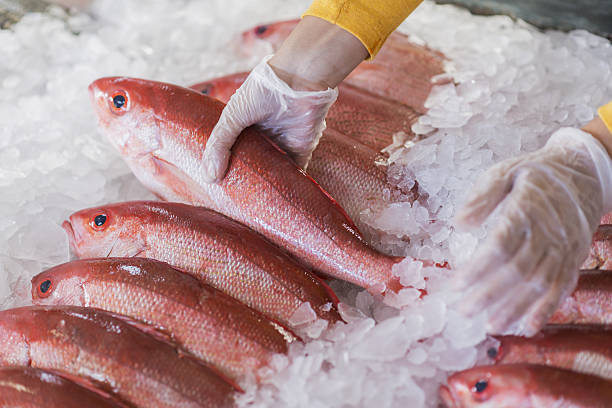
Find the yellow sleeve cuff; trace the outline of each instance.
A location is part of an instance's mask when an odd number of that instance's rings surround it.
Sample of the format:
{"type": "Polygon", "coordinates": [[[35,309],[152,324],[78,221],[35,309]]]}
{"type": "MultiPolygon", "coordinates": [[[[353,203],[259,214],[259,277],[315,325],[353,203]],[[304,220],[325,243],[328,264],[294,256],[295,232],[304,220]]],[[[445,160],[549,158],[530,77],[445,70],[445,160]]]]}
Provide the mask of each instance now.
{"type": "Polygon", "coordinates": [[[348,31],[360,40],[368,50],[371,59],[376,55],[388,37],[423,0],[314,0],[310,7],[303,15],[319,17],[348,31]]]}
{"type": "Polygon", "coordinates": [[[603,106],[601,106],[598,110],[599,117],[600,117],[610,132],[611,134],[612,132],[612,101],[607,104],[603,106]]]}

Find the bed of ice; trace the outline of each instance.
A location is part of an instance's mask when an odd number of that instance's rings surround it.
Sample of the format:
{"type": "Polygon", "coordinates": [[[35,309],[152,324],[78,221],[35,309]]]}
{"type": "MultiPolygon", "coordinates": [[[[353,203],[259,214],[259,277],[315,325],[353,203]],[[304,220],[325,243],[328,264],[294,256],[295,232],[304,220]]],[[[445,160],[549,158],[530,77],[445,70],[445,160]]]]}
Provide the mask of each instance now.
{"type": "MultiPolygon", "coordinates": [[[[96,0],[89,12],[67,15],[59,9],[48,15],[29,14],[10,31],[0,31],[0,281],[0,307],[7,308],[27,303],[30,278],[44,268],[69,260],[68,244],[59,223],[73,211],[106,202],[153,198],[134,178],[122,160],[97,132],[86,86],[97,77],[112,75],[137,76],[185,85],[252,67],[258,59],[239,59],[232,46],[235,34],[256,24],[299,16],[308,3],[296,0],[237,1],[218,0],[146,1],[96,0]]],[[[408,186],[416,179],[430,198],[422,204],[398,203],[388,206],[380,216],[369,218],[370,225],[389,232],[380,244],[388,250],[460,265],[486,235],[485,228],[471,233],[454,231],[450,220],[479,174],[495,162],[542,146],[552,131],[561,126],[579,126],[592,118],[596,107],[612,99],[612,48],[607,40],[582,31],[545,33],[505,17],[477,17],[453,6],[438,6],[426,0],[400,28],[414,41],[442,51],[449,59],[446,76],[454,81],[435,88],[428,101],[429,112],[413,129],[427,138],[413,145],[399,133],[390,149],[390,180],[408,186]],[[402,236],[413,237],[409,248],[402,236]]],[[[270,377],[261,388],[250,387],[240,403],[261,406],[327,407],[350,406],[405,407],[436,406],[436,389],[450,371],[467,368],[477,361],[477,345],[485,338],[482,320],[465,321],[447,305],[450,294],[443,288],[449,271],[422,267],[418,263],[406,262],[396,269],[404,284],[427,288],[430,294],[421,300],[413,288],[383,299],[338,282],[333,285],[343,301],[342,312],[349,323],[312,335],[318,339],[292,348],[288,357],[278,356],[268,370],[270,377]]]]}

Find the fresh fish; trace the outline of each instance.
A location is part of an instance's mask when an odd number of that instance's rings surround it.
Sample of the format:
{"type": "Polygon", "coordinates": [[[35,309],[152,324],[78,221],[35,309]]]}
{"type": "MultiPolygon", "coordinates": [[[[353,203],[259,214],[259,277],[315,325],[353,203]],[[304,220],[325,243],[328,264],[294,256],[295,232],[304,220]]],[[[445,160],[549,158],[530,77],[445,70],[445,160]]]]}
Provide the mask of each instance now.
{"type": "Polygon", "coordinates": [[[245,378],[267,364],[274,353],[287,353],[288,343],[298,340],[290,332],[234,299],[161,262],[143,258],[101,258],[75,261],[51,268],[32,279],[32,296],[34,304],[83,306],[96,308],[131,317],[170,335],[175,342],[228,377],[237,380],[245,378]]]}
{"type": "MultiPolygon", "coordinates": [[[[377,152],[392,144],[394,134],[402,132],[412,138],[416,137],[410,128],[418,119],[420,115],[413,109],[407,106],[381,97],[346,83],[340,83],[338,87],[338,97],[336,101],[331,107],[326,117],[327,128],[337,131],[351,138],[377,152]]],[[[243,72],[219,78],[193,85],[189,88],[227,103],[232,94],[242,85],[248,74],[243,72]]]]}
{"type": "Polygon", "coordinates": [[[605,378],[612,379],[612,328],[601,326],[578,325],[572,326],[553,326],[544,327],[538,334],[530,338],[515,336],[494,336],[500,342],[497,347],[492,347],[487,350],[487,356],[499,364],[525,363],[547,365],[600,376],[605,378]]]}
{"type": "Polygon", "coordinates": [[[577,286],[572,295],[564,300],[549,321],[552,324],[612,324],[612,273],[609,271],[592,270],[594,271],[581,271],[577,286]]]}
{"type": "Polygon", "coordinates": [[[203,153],[208,136],[216,123],[223,108],[222,103],[192,90],[164,83],[128,78],[102,78],[90,85],[92,99],[102,127],[112,143],[122,154],[137,177],[149,188],[168,201],[179,201],[207,207],[226,215],[252,228],[317,271],[355,284],[375,292],[400,289],[399,281],[392,273],[392,266],[401,260],[380,254],[366,244],[346,214],[319,185],[294,164],[291,160],[254,128],[245,129],[234,145],[227,174],[220,184],[208,184],[203,178],[203,153]]]}
{"type": "MultiPolygon", "coordinates": [[[[345,80],[349,84],[366,90],[372,93],[411,107],[421,114],[426,112],[425,102],[432,88],[432,79],[437,75],[444,74],[444,56],[440,53],[410,42],[408,37],[398,32],[394,32],[388,38],[376,57],[372,60],[361,63],[345,80]]],[[[248,55],[257,54],[260,49],[265,48],[267,54],[277,50],[285,39],[300,20],[291,20],[257,26],[243,33],[241,39],[240,50],[248,55]]]]}
{"type": "Polygon", "coordinates": [[[234,405],[233,396],[235,388],[209,368],[188,357],[181,355],[174,347],[147,334],[106,312],[79,307],[29,307],[0,311],[0,336],[3,340],[3,345],[0,349],[0,366],[30,366],[47,370],[61,371],[73,376],[81,376],[93,382],[102,389],[116,395],[122,400],[137,407],[225,407],[234,405]]]}
{"type": "Polygon", "coordinates": [[[32,408],[36,407],[55,408],[103,408],[124,407],[124,406],[99,390],[87,389],[53,373],[29,367],[0,368],[0,408],[32,408]]]}
{"type": "Polygon", "coordinates": [[[608,270],[612,269],[612,225],[606,225],[599,225],[593,236],[592,243],[588,257],[581,267],[583,269],[603,269],[608,270]]]}
{"type": "MultiPolygon", "coordinates": [[[[368,130],[367,132],[380,138],[376,143],[380,143],[378,147],[392,144],[392,132],[379,129],[370,128],[368,124],[377,122],[374,111],[392,113],[394,109],[385,109],[385,103],[369,111],[366,106],[362,106],[363,114],[358,114],[358,110],[353,110],[354,115],[349,118],[350,114],[341,119],[344,113],[351,112],[352,107],[336,109],[343,102],[340,97],[328,114],[328,126],[312,156],[306,172],[323,187],[341,206],[355,223],[360,231],[368,238],[368,226],[361,222],[361,212],[367,210],[375,210],[384,204],[383,196],[388,193],[391,202],[401,200],[415,201],[418,197],[418,184],[414,185],[410,191],[402,191],[390,185],[387,180],[386,167],[379,164],[381,157],[371,148],[332,128],[333,124],[339,122],[350,123],[356,132],[361,127],[368,130]],[[333,122],[334,115],[338,121],[333,122]]],[[[247,73],[241,73],[194,85],[190,87],[225,103],[246,77],[247,73]]],[[[388,120],[380,118],[380,123],[389,123],[393,120],[389,116],[388,120]]],[[[369,135],[363,134],[365,139],[372,139],[369,135]]],[[[347,86],[340,85],[342,96],[342,88],[347,89],[347,86]]],[[[373,102],[373,106],[379,102],[373,102]]]]}
{"type": "Polygon", "coordinates": [[[308,302],[318,316],[331,322],[341,320],[336,308],[337,300],[331,289],[282,251],[248,228],[218,213],[204,208],[175,203],[155,202],[119,203],[83,210],[74,214],[63,225],[68,234],[73,252],[80,258],[113,256],[118,257],[142,256],[166,262],[229,295],[275,320],[287,325],[291,325],[293,315],[304,302],[308,302]]]}
{"type": "Polygon", "coordinates": [[[548,408],[552,407],[565,408],[606,408],[612,406],[612,382],[597,376],[547,366],[522,364],[501,365],[477,367],[451,375],[448,379],[448,386],[440,387],[440,396],[446,407],[451,408],[484,407],[497,408],[548,408]]]}

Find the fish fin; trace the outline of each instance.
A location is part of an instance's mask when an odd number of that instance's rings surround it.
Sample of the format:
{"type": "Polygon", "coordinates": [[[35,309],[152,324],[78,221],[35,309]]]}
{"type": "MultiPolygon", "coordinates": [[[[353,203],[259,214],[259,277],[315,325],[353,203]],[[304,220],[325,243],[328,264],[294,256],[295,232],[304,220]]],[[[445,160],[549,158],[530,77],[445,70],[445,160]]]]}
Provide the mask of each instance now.
{"type": "Polygon", "coordinates": [[[214,372],[214,374],[218,376],[233,387],[236,390],[242,393],[246,391],[235,381],[219,371],[216,367],[209,365],[204,361],[198,358],[192,354],[178,347],[177,351],[179,358],[184,359],[190,360],[200,365],[202,365],[214,372]]]}
{"type": "Polygon", "coordinates": [[[45,371],[58,376],[77,385],[114,403],[121,408],[129,408],[130,406],[127,401],[122,400],[119,396],[112,391],[112,387],[107,383],[90,378],[78,376],[64,371],[57,370],[43,369],[45,371]]]}
{"type": "Polygon", "coordinates": [[[182,200],[194,204],[198,204],[210,201],[206,198],[206,194],[202,192],[201,186],[194,180],[173,164],[157,156],[153,155],[151,157],[151,162],[155,169],[154,171],[157,176],[162,179],[161,183],[171,188],[177,197],[182,197],[182,200]]]}
{"type": "Polygon", "coordinates": [[[113,317],[153,337],[158,340],[168,344],[174,347],[178,346],[177,345],[172,335],[167,332],[167,331],[160,327],[153,326],[128,316],[110,312],[105,311],[113,317]]]}

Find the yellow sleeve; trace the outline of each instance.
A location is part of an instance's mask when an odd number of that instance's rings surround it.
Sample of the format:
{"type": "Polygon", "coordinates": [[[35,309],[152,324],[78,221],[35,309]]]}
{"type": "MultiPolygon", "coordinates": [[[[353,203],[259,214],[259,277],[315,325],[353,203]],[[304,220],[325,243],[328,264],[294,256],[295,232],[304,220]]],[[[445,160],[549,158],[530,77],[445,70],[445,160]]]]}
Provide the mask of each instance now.
{"type": "Polygon", "coordinates": [[[603,106],[601,106],[598,110],[599,117],[600,117],[610,132],[612,133],[612,101],[607,104],[603,106]]]}
{"type": "Polygon", "coordinates": [[[420,4],[423,0],[314,0],[310,7],[304,14],[321,18],[346,30],[351,33],[361,41],[367,49],[370,55],[370,59],[375,56],[387,38],[416,7],[420,4]]]}

